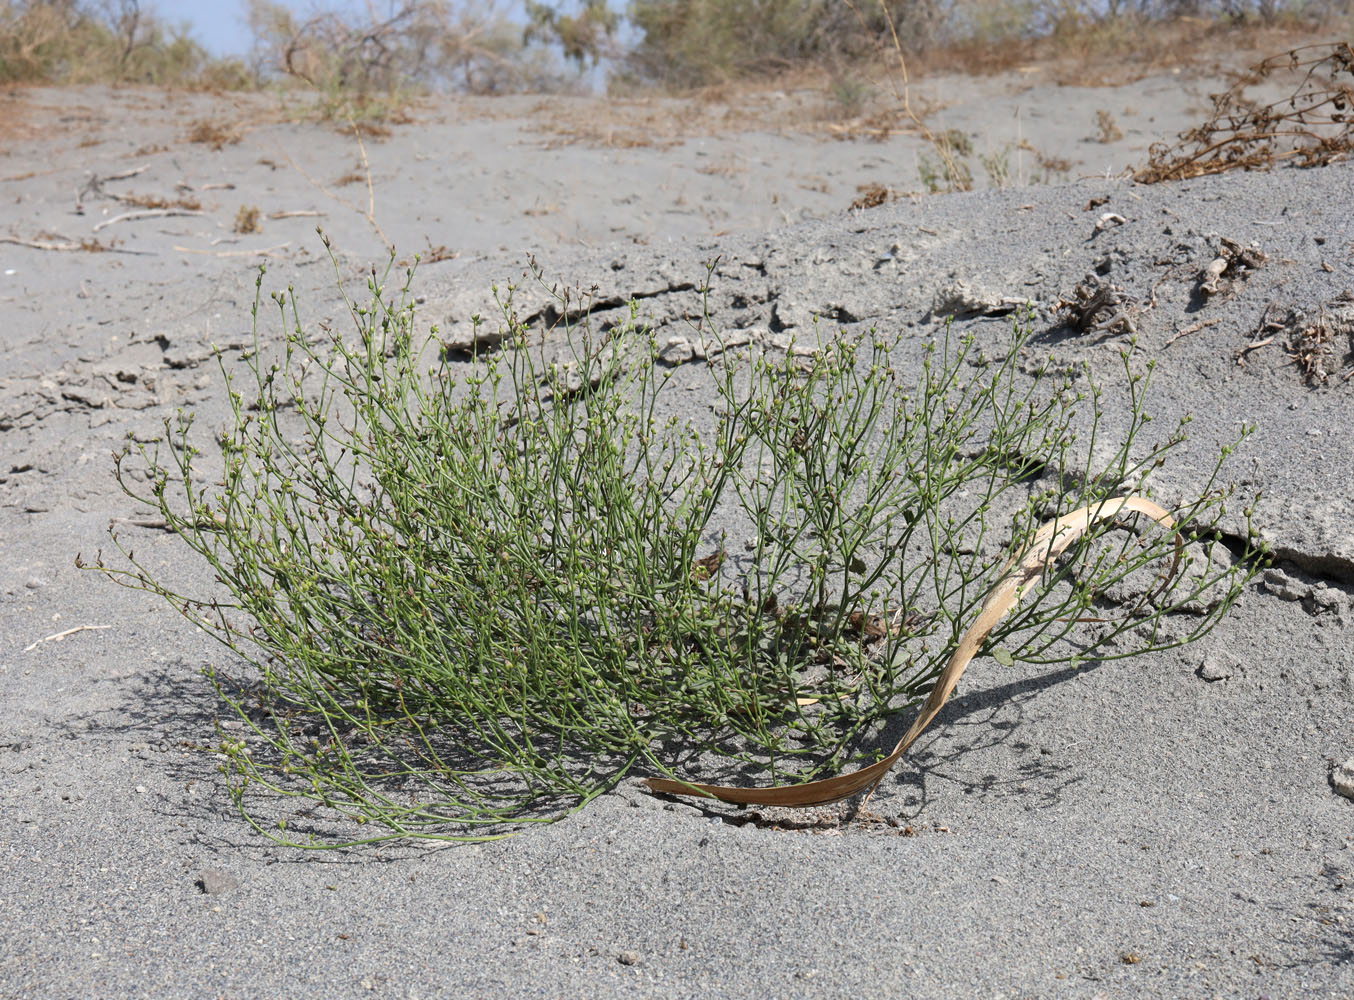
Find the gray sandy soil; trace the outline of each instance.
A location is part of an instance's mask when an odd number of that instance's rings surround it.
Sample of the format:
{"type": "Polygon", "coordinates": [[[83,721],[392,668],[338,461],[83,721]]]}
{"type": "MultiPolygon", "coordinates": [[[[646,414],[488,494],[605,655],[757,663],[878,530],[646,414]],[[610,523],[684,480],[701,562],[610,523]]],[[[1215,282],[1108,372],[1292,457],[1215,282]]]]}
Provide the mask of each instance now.
{"type": "MultiPolygon", "coordinates": [[[[1346,328],[1329,346],[1326,382],[1313,385],[1292,355],[1293,339],[1322,310],[1354,329],[1354,308],[1337,300],[1354,286],[1354,166],[1236,175],[1145,188],[1119,176],[1152,142],[1193,124],[1217,81],[1155,76],[1117,89],[1034,86],[1016,76],[952,85],[933,122],[998,148],[1021,140],[1071,169],[1038,178],[1032,151],[1010,176],[1054,182],[922,198],[916,137],[839,141],[811,113],[723,112],[705,105],[617,106],[522,98],[430,104],[383,138],[288,122],[264,101],[97,89],[0,93],[0,238],[0,338],[0,996],[382,996],[1325,997],[1354,994],[1354,802],[1332,790],[1330,768],[1354,755],[1354,345],[1346,328]],[[311,323],[347,322],[315,224],[333,236],[344,278],[360,283],[391,240],[402,255],[445,248],[416,277],[422,319],[456,338],[534,251],[549,280],[597,288],[600,300],[637,300],[664,340],[689,336],[707,263],[717,258],[709,306],[719,327],[801,337],[871,328],[903,334],[896,363],[912,371],[946,318],[993,345],[1009,336],[1006,299],[1033,303],[1037,350],[1090,364],[1109,392],[1109,432],[1124,427],[1122,333],[1070,331],[1057,307],[1090,272],[1118,288],[1137,332],[1133,364],[1157,363],[1149,406],[1164,427],[1192,411],[1191,440],[1155,482],[1166,501],[1186,500],[1205,480],[1218,447],[1255,423],[1228,474],[1265,496],[1258,519],[1279,560],[1214,634],[1183,650],[1071,669],[976,662],[940,718],[852,824],[830,811],[774,816],[660,800],[632,780],[571,818],[497,843],[311,854],[272,846],[232,811],[207,751],[227,715],[201,670],[230,656],[159,601],[74,566],[109,546],[109,521],[141,515],[113,482],[110,454],[128,434],[151,441],[177,407],[216,428],[227,414],[211,344],[235,361],[247,346],[256,263],[268,261],[267,289],[294,284],[311,323]],[[1217,296],[1197,286],[1224,237],[1262,249],[1266,262],[1217,296]],[[133,197],[195,203],[194,214],[126,218],[133,197]],[[218,151],[186,140],[196,121],[241,126],[218,151]],[[873,209],[847,209],[870,182],[904,195],[873,209]],[[1125,135],[1110,145],[1095,141],[1098,109],[1112,110],[1125,135]],[[260,209],[261,233],[234,232],[240,208],[260,209]],[[96,240],[104,252],[54,249],[96,240]]],[[[139,558],[191,588],[211,583],[172,534],[122,522],[139,558]]],[[[543,308],[544,292],[526,289],[523,316],[543,308]]]]}

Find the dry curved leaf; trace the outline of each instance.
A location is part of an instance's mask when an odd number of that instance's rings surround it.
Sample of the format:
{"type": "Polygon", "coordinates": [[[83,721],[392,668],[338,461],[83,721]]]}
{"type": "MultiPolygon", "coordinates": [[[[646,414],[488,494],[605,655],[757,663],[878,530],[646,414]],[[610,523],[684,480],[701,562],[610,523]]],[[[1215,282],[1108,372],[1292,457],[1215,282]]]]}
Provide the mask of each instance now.
{"type": "MultiPolygon", "coordinates": [[[[1022,552],[1012,558],[987,597],[976,620],[963,635],[916,719],[888,756],[863,769],[807,783],[757,788],[701,784],[665,778],[647,778],[649,789],[659,793],[704,796],[738,804],[804,807],[835,803],[879,782],[929,725],[951,695],[961,675],[990,632],[1042,574],[1047,566],[1093,525],[1127,511],[1144,513],[1168,528],[1175,528],[1175,521],[1165,508],[1143,497],[1131,496],[1111,499],[1073,511],[1042,526],[1022,552]]],[[[1184,542],[1177,532],[1174,558],[1165,584],[1174,576],[1179,564],[1184,542]]]]}

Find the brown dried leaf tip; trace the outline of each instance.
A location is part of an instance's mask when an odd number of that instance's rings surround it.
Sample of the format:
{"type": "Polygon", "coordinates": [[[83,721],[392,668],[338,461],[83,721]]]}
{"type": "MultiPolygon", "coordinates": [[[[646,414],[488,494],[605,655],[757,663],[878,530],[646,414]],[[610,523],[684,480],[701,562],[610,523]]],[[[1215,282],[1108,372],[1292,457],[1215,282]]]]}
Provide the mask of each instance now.
{"type": "Polygon", "coordinates": [[[1134,174],[1136,182],[1145,183],[1184,179],[1236,169],[1267,169],[1286,160],[1307,167],[1338,162],[1354,151],[1354,47],[1348,42],[1302,46],[1263,61],[1224,93],[1212,95],[1214,113],[1200,126],[1180,134],[1174,146],[1159,142],[1150,148],[1148,165],[1134,174]],[[1284,71],[1298,73],[1298,80],[1289,96],[1263,106],[1243,96],[1245,89],[1284,71]]]}
{"type": "Polygon", "coordinates": [[[692,582],[702,582],[710,579],[717,575],[725,557],[725,551],[721,549],[695,561],[691,573],[692,582]]]}
{"type": "Polygon", "coordinates": [[[1221,294],[1230,294],[1238,289],[1251,272],[1259,269],[1268,259],[1262,251],[1252,246],[1246,246],[1226,237],[1221,237],[1216,258],[1200,272],[1199,293],[1205,297],[1221,294]]]}

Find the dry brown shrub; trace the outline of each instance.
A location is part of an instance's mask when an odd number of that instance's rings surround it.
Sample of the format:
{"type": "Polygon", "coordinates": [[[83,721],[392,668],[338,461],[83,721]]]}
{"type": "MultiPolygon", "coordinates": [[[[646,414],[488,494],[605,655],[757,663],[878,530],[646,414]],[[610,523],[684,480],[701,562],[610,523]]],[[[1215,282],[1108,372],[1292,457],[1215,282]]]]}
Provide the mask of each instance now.
{"type": "Polygon", "coordinates": [[[878,183],[871,183],[858,186],[858,196],[849,206],[851,210],[862,210],[876,207],[885,203],[890,197],[890,192],[888,188],[878,183]]]}
{"type": "Polygon", "coordinates": [[[1096,111],[1097,123],[1097,141],[1103,144],[1110,144],[1123,139],[1123,133],[1112,113],[1105,109],[1101,109],[1096,111]]]}
{"type": "Polygon", "coordinates": [[[1069,159],[1043,154],[1035,149],[1036,164],[1046,172],[1057,174],[1069,174],[1073,166],[1069,159]]]}
{"type": "Polygon", "coordinates": [[[255,206],[242,205],[238,211],[234,223],[234,232],[242,234],[249,234],[261,232],[260,219],[261,215],[260,210],[255,206]]]}
{"type": "Polygon", "coordinates": [[[1216,174],[1235,169],[1267,169],[1286,160],[1301,166],[1325,165],[1345,158],[1354,148],[1354,50],[1349,42],[1298,47],[1259,63],[1227,91],[1213,96],[1213,111],[1206,122],[1180,135],[1177,144],[1156,143],[1150,148],[1148,165],[1134,174],[1141,184],[1216,174]],[[1288,96],[1269,104],[1259,104],[1245,97],[1245,89],[1284,71],[1299,72],[1301,77],[1288,96]]]}
{"type": "Polygon", "coordinates": [[[214,151],[220,151],[225,145],[238,143],[243,135],[243,130],[238,123],[222,122],[206,119],[194,122],[187,136],[189,142],[209,145],[214,151]]]}

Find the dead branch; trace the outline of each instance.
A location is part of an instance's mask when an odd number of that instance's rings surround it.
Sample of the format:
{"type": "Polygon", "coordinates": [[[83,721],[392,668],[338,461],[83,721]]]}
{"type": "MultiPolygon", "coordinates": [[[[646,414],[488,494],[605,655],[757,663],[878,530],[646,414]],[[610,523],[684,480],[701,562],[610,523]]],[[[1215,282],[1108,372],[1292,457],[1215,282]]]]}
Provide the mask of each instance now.
{"type": "Polygon", "coordinates": [[[206,211],[198,210],[171,208],[163,209],[147,209],[124,213],[96,224],[92,230],[96,232],[113,224],[124,221],[132,221],[150,218],[159,218],[175,216],[199,216],[206,215],[206,211]]]}

